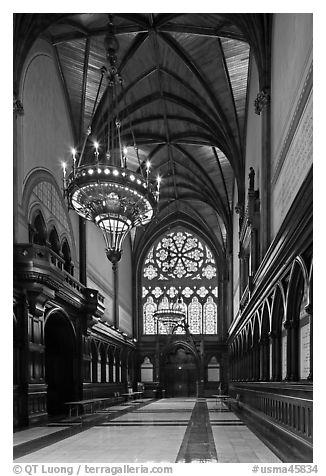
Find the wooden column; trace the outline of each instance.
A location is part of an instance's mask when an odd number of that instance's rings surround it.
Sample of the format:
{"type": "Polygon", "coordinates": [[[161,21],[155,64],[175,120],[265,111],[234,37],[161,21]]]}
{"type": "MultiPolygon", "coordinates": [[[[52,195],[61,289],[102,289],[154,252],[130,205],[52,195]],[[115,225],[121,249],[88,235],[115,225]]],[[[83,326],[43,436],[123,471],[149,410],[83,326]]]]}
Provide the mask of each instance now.
{"type": "Polygon", "coordinates": [[[263,362],[262,363],[262,377],[263,381],[268,381],[270,380],[269,375],[269,365],[270,353],[270,349],[269,347],[270,341],[268,336],[264,336],[261,343],[262,347],[263,362]]]}
{"type": "Polygon", "coordinates": [[[255,381],[259,381],[260,377],[260,347],[258,342],[254,344],[254,379],[255,381]]]}
{"type": "Polygon", "coordinates": [[[291,371],[292,347],[291,328],[291,324],[288,320],[284,323],[284,327],[286,330],[286,361],[286,375],[285,380],[291,381],[291,371]]]}
{"type": "Polygon", "coordinates": [[[20,370],[19,413],[19,425],[23,426],[28,425],[28,394],[29,372],[29,346],[28,331],[29,309],[29,303],[26,295],[23,295],[19,301],[18,306],[17,319],[18,317],[18,331],[21,342],[20,363],[20,370]]]}
{"type": "Polygon", "coordinates": [[[298,339],[298,335],[299,321],[295,320],[294,320],[292,321],[291,322],[291,328],[290,332],[291,338],[291,360],[290,364],[291,368],[290,379],[292,381],[296,381],[299,379],[298,352],[298,348],[299,344],[298,339]]]}
{"type": "Polygon", "coordinates": [[[249,370],[249,380],[253,381],[254,379],[254,358],[253,349],[251,346],[249,356],[250,354],[249,365],[250,369],[249,370]]]}
{"type": "Polygon", "coordinates": [[[278,375],[278,374],[280,367],[280,352],[279,339],[279,335],[274,331],[269,332],[269,337],[272,344],[272,372],[271,381],[275,381],[279,380],[278,375]]]}

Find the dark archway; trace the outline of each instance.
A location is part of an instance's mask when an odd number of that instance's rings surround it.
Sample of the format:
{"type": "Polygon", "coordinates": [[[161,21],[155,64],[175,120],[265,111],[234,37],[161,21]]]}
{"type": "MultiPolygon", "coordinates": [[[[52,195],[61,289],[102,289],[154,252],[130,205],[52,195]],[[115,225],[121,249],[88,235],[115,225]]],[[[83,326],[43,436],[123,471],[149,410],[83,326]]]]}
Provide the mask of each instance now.
{"type": "Polygon", "coordinates": [[[197,396],[197,388],[199,375],[198,370],[197,360],[193,352],[186,346],[178,343],[176,346],[171,348],[165,355],[163,360],[162,377],[163,386],[166,391],[166,397],[182,397],[197,396]]]}
{"type": "Polygon", "coordinates": [[[55,227],[53,227],[50,232],[49,235],[49,241],[51,249],[58,255],[60,254],[60,247],[58,234],[55,227]]]}
{"type": "Polygon", "coordinates": [[[67,413],[67,407],[64,403],[74,399],[74,348],[75,346],[73,330],[66,317],[59,312],[55,312],[48,317],[45,326],[45,378],[48,386],[47,393],[47,409],[49,415],[57,415],[67,413]]]}
{"type": "Polygon", "coordinates": [[[30,241],[35,244],[42,245],[46,245],[46,227],[44,219],[41,212],[38,212],[34,219],[34,220],[31,227],[31,234],[30,241]]]}
{"type": "Polygon", "coordinates": [[[73,266],[71,257],[71,253],[69,245],[66,239],[65,239],[62,245],[62,253],[64,260],[64,270],[73,275],[73,266]]]}

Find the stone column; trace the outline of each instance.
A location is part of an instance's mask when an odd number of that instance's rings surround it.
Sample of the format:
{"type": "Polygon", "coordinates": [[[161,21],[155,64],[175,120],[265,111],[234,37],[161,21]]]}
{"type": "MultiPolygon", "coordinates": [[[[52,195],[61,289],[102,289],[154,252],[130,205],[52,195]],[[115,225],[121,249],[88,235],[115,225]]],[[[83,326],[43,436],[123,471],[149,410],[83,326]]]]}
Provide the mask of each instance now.
{"type": "Polygon", "coordinates": [[[199,380],[198,393],[198,397],[203,397],[204,395],[204,388],[205,368],[205,358],[204,341],[203,336],[200,341],[200,349],[199,353],[200,357],[200,363],[199,380]]]}
{"type": "Polygon", "coordinates": [[[119,327],[119,279],[118,266],[118,262],[114,263],[112,263],[113,277],[113,313],[114,325],[117,330],[119,327]]]}
{"type": "Polygon", "coordinates": [[[261,251],[260,256],[263,258],[270,244],[271,228],[271,212],[270,205],[271,189],[270,185],[271,179],[271,122],[270,99],[270,92],[269,87],[266,87],[260,91],[255,101],[255,112],[262,117],[262,147],[261,152],[262,161],[261,192],[260,196],[261,200],[261,241],[260,239],[261,251]]]}
{"type": "Polygon", "coordinates": [[[79,279],[81,283],[85,286],[87,286],[87,275],[86,271],[87,267],[86,240],[86,221],[83,217],[79,217],[79,279]]]}
{"type": "Polygon", "coordinates": [[[238,253],[239,263],[240,278],[239,283],[239,299],[241,302],[241,298],[245,288],[244,283],[244,274],[245,270],[244,261],[244,254],[242,250],[238,253]]]}
{"type": "Polygon", "coordinates": [[[160,380],[160,347],[159,334],[157,334],[155,349],[155,353],[154,372],[154,381],[159,382],[160,380]]]}

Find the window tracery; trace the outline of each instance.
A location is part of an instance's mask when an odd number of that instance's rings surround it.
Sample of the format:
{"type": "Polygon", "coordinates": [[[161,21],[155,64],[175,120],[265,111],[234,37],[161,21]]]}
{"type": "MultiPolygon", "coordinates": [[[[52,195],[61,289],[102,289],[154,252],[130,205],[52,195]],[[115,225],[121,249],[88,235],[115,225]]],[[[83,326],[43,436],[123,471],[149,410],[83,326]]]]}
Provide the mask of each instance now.
{"type": "MultiPolygon", "coordinates": [[[[141,289],[143,310],[143,334],[167,333],[163,324],[158,327],[153,315],[156,310],[163,307],[168,308],[178,297],[182,297],[184,307],[190,332],[194,334],[217,334],[217,304],[218,300],[217,271],[215,259],[211,250],[204,242],[195,235],[184,229],[177,227],[163,235],[149,250],[144,261],[142,272],[142,285],[141,289]]],[[[181,329],[177,333],[185,332],[181,329]]]]}

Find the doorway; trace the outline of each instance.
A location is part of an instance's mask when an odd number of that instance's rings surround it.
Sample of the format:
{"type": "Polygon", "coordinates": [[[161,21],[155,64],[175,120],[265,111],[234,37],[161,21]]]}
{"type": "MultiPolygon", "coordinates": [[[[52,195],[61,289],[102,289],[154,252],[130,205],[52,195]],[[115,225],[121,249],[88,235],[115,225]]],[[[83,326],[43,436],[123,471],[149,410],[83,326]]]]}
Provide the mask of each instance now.
{"type": "Polygon", "coordinates": [[[67,413],[67,407],[64,403],[74,399],[74,334],[71,326],[66,317],[59,313],[53,313],[48,318],[45,324],[45,380],[47,384],[47,410],[49,415],[58,415],[67,413]]]}
{"type": "Polygon", "coordinates": [[[187,397],[196,396],[197,391],[198,371],[194,354],[187,348],[179,345],[171,350],[165,357],[163,371],[163,384],[166,391],[166,397],[187,397]]]}

